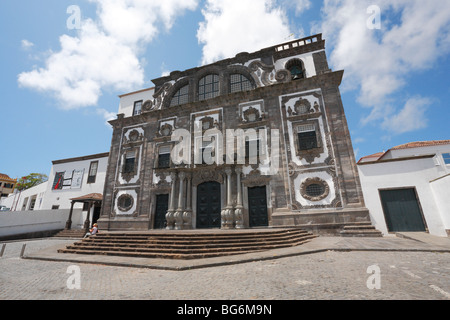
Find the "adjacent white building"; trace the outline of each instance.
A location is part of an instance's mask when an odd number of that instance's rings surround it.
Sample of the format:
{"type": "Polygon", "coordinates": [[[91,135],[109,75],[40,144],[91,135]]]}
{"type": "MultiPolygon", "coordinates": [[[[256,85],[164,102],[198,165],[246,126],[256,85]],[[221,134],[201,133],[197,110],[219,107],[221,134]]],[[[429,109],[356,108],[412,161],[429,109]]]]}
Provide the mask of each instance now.
{"type": "Polygon", "coordinates": [[[385,152],[381,152],[361,158],[357,164],[366,205],[370,212],[372,222],[376,228],[386,234],[404,231],[426,231],[433,235],[450,237],[450,140],[412,142],[394,147],[385,152]]]}
{"type": "Polygon", "coordinates": [[[10,211],[0,213],[0,238],[19,234],[27,234],[52,230],[63,229],[71,211],[72,211],[72,229],[82,229],[89,210],[89,217],[90,223],[94,222],[99,218],[101,207],[101,201],[97,201],[94,205],[90,206],[82,201],[73,202],[72,210],[72,199],[88,196],[101,199],[104,186],[109,153],[97,154],[53,161],[48,181],[23,191],[13,193],[9,197],[1,199],[0,205],[10,208],[10,211]]]}

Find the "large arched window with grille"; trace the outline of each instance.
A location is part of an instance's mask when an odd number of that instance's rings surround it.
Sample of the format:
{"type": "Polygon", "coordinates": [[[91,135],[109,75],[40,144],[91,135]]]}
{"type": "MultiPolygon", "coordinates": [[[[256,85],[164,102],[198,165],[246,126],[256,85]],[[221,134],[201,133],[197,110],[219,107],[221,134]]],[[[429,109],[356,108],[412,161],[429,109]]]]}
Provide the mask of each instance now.
{"type": "Polygon", "coordinates": [[[231,93],[243,91],[246,91],[254,89],[253,85],[249,79],[245,76],[241,74],[235,73],[237,74],[231,74],[230,77],[230,91],[231,93]]]}
{"type": "Polygon", "coordinates": [[[219,95],[219,76],[216,74],[210,74],[200,79],[198,85],[198,100],[204,100],[216,97],[219,95]]]}
{"type": "Polygon", "coordinates": [[[189,85],[184,85],[186,86],[181,87],[172,97],[170,105],[171,107],[187,103],[189,102],[189,85]]]}

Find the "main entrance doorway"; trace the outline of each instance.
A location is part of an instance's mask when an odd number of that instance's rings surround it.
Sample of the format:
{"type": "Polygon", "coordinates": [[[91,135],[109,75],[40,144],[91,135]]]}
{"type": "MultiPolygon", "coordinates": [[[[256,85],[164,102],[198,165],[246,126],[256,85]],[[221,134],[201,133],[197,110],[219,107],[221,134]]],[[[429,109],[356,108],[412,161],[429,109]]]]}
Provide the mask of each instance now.
{"type": "Polygon", "coordinates": [[[267,200],[266,193],[266,186],[261,186],[259,187],[254,187],[248,188],[248,193],[249,215],[249,226],[252,227],[268,226],[267,200]]]}
{"type": "Polygon", "coordinates": [[[211,181],[200,184],[197,187],[197,205],[196,224],[196,228],[220,228],[221,224],[221,200],[220,183],[211,181]]]}
{"type": "Polygon", "coordinates": [[[422,231],[426,231],[426,229],[414,187],[408,189],[380,190],[380,195],[383,209],[388,229],[389,232],[422,231]]]}
{"type": "Polygon", "coordinates": [[[155,214],[154,229],[162,229],[166,227],[165,222],[167,221],[166,220],[165,216],[168,210],[168,203],[169,195],[167,194],[158,194],[160,195],[156,195],[156,203],[155,214]]]}

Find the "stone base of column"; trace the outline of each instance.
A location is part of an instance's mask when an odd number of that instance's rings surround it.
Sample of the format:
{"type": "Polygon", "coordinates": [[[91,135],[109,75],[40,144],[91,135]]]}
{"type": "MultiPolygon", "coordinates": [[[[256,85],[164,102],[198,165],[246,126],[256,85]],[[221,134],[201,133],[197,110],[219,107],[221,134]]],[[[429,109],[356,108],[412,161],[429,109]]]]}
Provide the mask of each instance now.
{"type": "Polygon", "coordinates": [[[174,213],[176,212],[172,211],[168,211],[166,214],[166,229],[171,230],[175,229],[174,228],[174,224],[175,222],[174,213]]]}
{"type": "Polygon", "coordinates": [[[243,217],[243,208],[242,206],[238,206],[237,208],[236,206],[234,213],[235,227],[236,229],[240,229],[244,228],[243,217]]]}
{"type": "Polygon", "coordinates": [[[192,229],[192,211],[188,209],[183,214],[183,229],[192,229]]]}
{"type": "Polygon", "coordinates": [[[183,210],[179,209],[174,213],[174,228],[175,230],[179,230],[183,229],[183,210]]]}
{"type": "Polygon", "coordinates": [[[231,207],[227,207],[223,209],[221,213],[221,228],[224,229],[233,229],[234,227],[234,209],[231,207]]]}

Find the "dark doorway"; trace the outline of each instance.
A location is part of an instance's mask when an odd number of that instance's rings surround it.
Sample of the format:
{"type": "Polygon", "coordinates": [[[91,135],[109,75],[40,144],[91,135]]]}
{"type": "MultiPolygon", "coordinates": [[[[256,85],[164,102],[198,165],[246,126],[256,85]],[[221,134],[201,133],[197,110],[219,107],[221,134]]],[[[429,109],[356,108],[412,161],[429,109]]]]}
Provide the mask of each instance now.
{"type": "Polygon", "coordinates": [[[221,199],[220,184],[217,182],[206,182],[197,186],[197,204],[196,227],[199,228],[220,228],[221,224],[221,199]]]}
{"type": "Polygon", "coordinates": [[[94,209],[93,214],[93,218],[92,223],[96,223],[98,220],[100,216],[101,210],[101,206],[95,206],[94,209]]]}
{"type": "Polygon", "coordinates": [[[424,221],[417,197],[414,188],[407,189],[380,190],[380,195],[384,213],[389,233],[390,232],[413,231],[426,231],[426,229],[424,221]]]}
{"type": "Polygon", "coordinates": [[[168,205],[169,195],[167,194],[158,194],[160,195],[156,195],[156,203],[155,214],[154,229],[164,229],[166,226],[166,218],[165,216],[168,210],[168,205]]]}
{"type": "Polygon", "coordinates": [[[249,226],[252,227],[268,226],[267,202],[266,193],[266,186],[256,187],[248,188],[248,193],[249,215],[249,226]]]}

